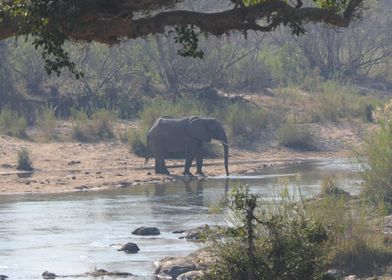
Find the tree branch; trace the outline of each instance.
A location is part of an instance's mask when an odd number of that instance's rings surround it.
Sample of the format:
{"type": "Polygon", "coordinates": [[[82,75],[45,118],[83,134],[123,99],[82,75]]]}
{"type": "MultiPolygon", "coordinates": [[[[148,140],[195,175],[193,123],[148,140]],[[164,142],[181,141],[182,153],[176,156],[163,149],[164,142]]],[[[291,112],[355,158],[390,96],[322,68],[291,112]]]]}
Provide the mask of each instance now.
{"type": "MultiPolygon", "coordinates": [[[[187,26],[192,25],[197,27],[203,32],[218,36],[228,32],[237,30],[241,31],[252,30],[266,32],[272,31],[281,24],[287,24],[287,19],[298,19],[304,22],[324,22],[337,27],[347,27],[354,16],[357,9],[365,0],[351,0],[342,14],[326,9],[311,7],[293,7],[281,0],[269,0],[256,5],[212,13],[206,13],[182,10],[162,12],[152,16],[137,18],[132,17],[132,11],[128,12],[129,17],[122,17],[126,11],[117,11],[117,13],[106,14],[94,13],[81,15],[72,27],[66,23],[61,26],[53,26],[50,21],[47,28],[60,31],[66,35],[68,39],[100,42],[113,45],[123,39],[129,39],[164,33],[166,27],[175,26],[187,26]],[[257,22],[262,20],[267,22],[267,26],[262,26],[257,22]]],[[[3,14],[0,9],[0,40],[17,35],[18,19],[12,19],[3,14]]],[[[122,7],[128,7],[132,0],[124,1],[122,7]]],[[[298,1],[298,5],[302,2],[298,1]]]]}

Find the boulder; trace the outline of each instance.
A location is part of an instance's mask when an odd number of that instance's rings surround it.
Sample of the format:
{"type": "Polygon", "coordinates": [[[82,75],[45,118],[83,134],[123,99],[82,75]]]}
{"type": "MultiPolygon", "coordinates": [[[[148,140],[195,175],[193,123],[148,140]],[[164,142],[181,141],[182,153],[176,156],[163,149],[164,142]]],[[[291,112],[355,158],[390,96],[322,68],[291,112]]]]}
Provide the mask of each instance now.
{"type": "Polygon", "coordinates": [[[195,263],[185,257],[183,258],[171,257],[167,257],[163,259],[162,258],[160,266],[155,270],[155,274],[160,278],[164,278],[171,277],[171,279],[176,279],[178,276],[187,272],[193,271],[197,270],[195,263]]]}
{"type": "Polygon", "coordinates": [[[123,244],[120,249],[117,250],[120,251],[124,251],[126,253],[137,253],[140,249],[137,245],[137,244],[130,242],[129,243],[123,244]]]}
{"type": "Polygon", "coordinates": [[[57,274],[48,271],[46,271],[42,273],[42,278],[45,279],[54,279],[59,276],[55,275],[57,274]]]}
{"type": "Polygon", "coordinates": [[[137,235],[145,235],[143,236],[150,235],[159,235],[160,233],[159,229],[155,227],[142,227],[135,229],[132,233],[132,234],[137,235]]]}
{"type": "Polygon", "coordinates": [[[184,257],[167,257],[157,262],[157,267],[154,273],[158,279],[193,279],[196,275],[200,275],[203,271],[207,269],[209,265],[210,265],[218,260],[206,249],[200,249],[189,255],[184,257]]]}
{"type": "Polygon", "coordinates": [[[5,280],[9,277],[5,275],[0,275],[0,280],[5,280]]]}

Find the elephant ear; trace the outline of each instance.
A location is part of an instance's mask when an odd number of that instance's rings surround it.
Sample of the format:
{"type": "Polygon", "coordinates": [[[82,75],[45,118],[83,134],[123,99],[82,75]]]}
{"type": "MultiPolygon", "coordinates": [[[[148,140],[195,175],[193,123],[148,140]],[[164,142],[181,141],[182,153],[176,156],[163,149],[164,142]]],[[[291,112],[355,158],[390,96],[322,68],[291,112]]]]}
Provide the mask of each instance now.
{"type": "Polygon", "coordinates": [[[204,142],[209,142],[211,141],[211,137],[210,137],[207,125],[207,122],[203,119],[202,119],[194,117],[190,119],[190,122],[188,128],[188,132],[191,137],[195,138],[204,142]]]}

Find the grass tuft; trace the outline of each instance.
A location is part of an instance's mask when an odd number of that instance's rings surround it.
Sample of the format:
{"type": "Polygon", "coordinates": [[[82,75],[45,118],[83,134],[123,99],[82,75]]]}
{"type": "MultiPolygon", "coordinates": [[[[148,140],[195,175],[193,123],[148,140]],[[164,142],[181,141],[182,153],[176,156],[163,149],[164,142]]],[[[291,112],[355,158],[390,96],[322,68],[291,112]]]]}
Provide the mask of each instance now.
{"type": "Polygon", "coordinates": [[[29,151],[25,148],[24,148],[18,151],[18,161],[17,168],[18,170],[27,171],[33,171],[32,162],[29,151]]]}

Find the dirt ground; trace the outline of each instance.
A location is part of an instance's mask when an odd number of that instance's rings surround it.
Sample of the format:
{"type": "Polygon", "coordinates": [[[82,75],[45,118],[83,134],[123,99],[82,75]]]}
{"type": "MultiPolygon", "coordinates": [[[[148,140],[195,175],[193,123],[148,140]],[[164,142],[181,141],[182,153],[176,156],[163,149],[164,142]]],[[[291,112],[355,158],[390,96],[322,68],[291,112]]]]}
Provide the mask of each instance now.
{"type": "MultiPolygon", "coordinates": [[[[50,193],[98,190],[108,188],[126,187],[149,182],[165,182],[175,180],[187,180],[182,175],[184,160],[169,160],[167,164],[172,176],[155,175],[153,168],[154,159],[150,159],[149,165],[144,165],[144,159],[131,154],[127,145],[118,140],[102,143],[80,143],[72,141],[60,141],[42,142],[23,140],[6,136],[0,136],[0,195],[15,194],[50,193]],[[30,151],[34,173],[25,173],[16,170],[17,162],[17,151],[25,147],[30,151]]],[[[350,156],[351,148],[361,142],[358,129],[348,124],[324,124],[313,127],[318,134],[320,146],[317,151],[305,152],[300,152],[280,147],[272,140],[259,143],[251,151],[242,149],[230,148],[229,169],[231,174],[240,174],[260,170],[267,166],[291,163],[308,159],[337,158],[350,156]]],[[[203,170],[207,176],[213,176],[224,175],[223,159],[206,159],[203,170]]],[[[193,166],[191,172],[196,171],[193,166]]]]}

